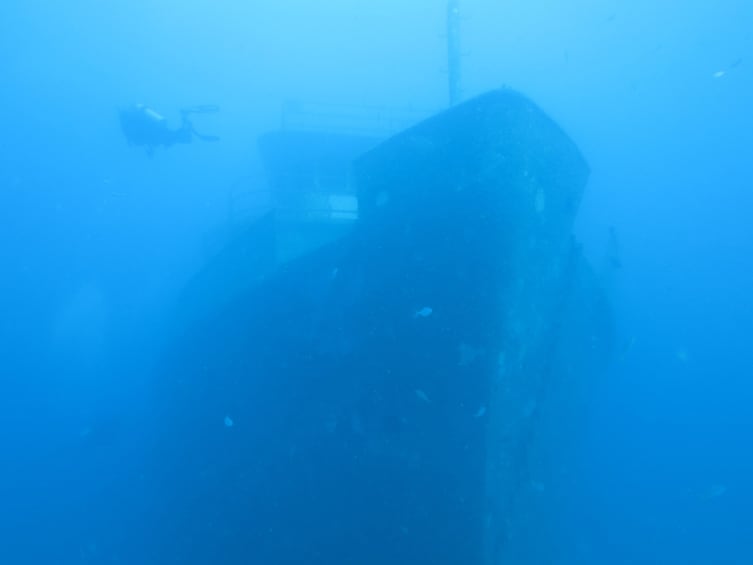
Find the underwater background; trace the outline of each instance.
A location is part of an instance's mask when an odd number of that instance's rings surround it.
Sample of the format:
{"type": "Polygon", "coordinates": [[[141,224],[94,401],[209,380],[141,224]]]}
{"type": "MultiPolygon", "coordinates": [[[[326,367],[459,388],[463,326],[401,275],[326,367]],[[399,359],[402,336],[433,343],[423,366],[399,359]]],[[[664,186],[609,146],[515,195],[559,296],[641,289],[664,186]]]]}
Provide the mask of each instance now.
{"type": "MultiPolygon", "coordinates": [[[[177,550],[170,560],[170,515],[161,508],[161,489],[152,478],[162,462],[155,444],[164,445],[163,416],[171,413],[170,395],[155,393],[178,296],[222,240],[235,190],[265,183],[256,138],[280,126],[281,108],[286,99],[344,106],[396,108],[426,117],[447,107],[446,2],[438,0],[219,2],[162,0],[38,2],[8,0],[0,6],[0,529],[0,564],[208,563],[177,550]],[[178,124],[182,107],[216,104],[221,111],[193,118],[198,130],[219,136],[221,141],[156,149],[150,158],[142,147],[129,146],[118,123],[118,110],[142,102],[178,124]]],[[[596,271],[619,250],[619,266],[607,283],[617,332],[612,362],[588,392],[586,421],[573,449],[558,453],[558,520],[545,561],[539,548],[518,548],[515,563],[620,563],[753,564],[753,352],[753,158],[753,4],[741,0],[713,2],[519,1],[461,0],[462,90],[464,100],[505,85],[531,98],[575,140],[591,170],[574,231],[596,271]]],[[[242,426],[243,416],[219,414],[218,429],[242,426]]],[[[204,507],[182,508],[201,532],[204,507]]],[[[278,322],[281,329],[298,324],[294,311],[278,322]]],[[[534,483],[545,498],[550,485],[534,483]]]]}

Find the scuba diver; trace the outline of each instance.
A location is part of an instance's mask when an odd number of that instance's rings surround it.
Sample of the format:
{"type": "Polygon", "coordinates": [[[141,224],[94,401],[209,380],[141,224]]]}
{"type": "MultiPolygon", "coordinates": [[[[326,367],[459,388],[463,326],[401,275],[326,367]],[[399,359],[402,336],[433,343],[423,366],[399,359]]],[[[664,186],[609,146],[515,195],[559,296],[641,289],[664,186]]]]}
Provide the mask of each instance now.
{"type": "Polygon", "coordinates": [[[195,106],[181,110],[181,126],[177,129],[169,129],[166,118],[144,104],[137,104],[119,112],[120,125],[129,145],[142,146],[146,148],[147,154],[151,157],[155,147],[160,146],[169,147],[177,143],[191,143],[195,137],[203,141],[218,141],[220,137],[199,134],[194,128],[190,118],[190,114],[216,113],[220,107],[213,105],[207,105],[195,106]]]}

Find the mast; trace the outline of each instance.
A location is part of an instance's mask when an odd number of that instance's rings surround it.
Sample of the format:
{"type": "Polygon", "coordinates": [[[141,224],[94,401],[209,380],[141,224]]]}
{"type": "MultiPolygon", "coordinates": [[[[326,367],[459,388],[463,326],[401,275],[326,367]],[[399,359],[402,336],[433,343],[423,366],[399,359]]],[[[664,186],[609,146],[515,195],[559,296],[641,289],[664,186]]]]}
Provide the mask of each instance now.
{"type": "Polygon", "coordinates": [[[460,25],[460,13],[459,0],[448,0],[447,11],[447,38],[448,58],[449,102],[451,106],[459,102],[461,98],[461,72],[460,25]]]}

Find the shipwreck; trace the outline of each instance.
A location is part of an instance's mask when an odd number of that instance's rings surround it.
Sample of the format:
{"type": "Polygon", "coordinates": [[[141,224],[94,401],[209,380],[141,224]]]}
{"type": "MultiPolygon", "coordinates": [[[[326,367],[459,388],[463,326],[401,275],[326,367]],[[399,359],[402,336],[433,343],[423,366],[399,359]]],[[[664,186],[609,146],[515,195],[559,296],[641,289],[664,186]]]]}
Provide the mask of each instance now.
{"type": "Polygon", "coordinates": [[[155,550],[161,563],[284,564],[506,564],[534,549],[551,509],[537,495],[548,465],[577,440],[577,417],[588,391],[608,363],[612,338],[611,314],[605,295],[573,236],[573,224],[590,171],[582,154],[561,128],[525,96],[503,88],[461,103],[383,140],[286,130],[264,137],[259,146],[268,168],[272,198],[268,211],[240,230],[188,285],[179,308],[173,340],[161,364],[155,395],[159,407],[155,463],[160,539],[155,550]]]}

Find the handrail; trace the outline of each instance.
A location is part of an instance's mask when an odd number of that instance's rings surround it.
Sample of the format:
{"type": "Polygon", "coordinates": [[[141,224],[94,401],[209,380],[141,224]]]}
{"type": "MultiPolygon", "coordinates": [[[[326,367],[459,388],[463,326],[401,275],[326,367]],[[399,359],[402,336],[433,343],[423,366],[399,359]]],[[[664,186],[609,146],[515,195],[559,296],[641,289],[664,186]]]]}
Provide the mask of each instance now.
{"type": "Polygon", "coordinates": [[[387,137],[411,126],[432,114],[433,112],[412,107],[400,108],[391,108],[384,106],[376,106],[349,104],[316,103],[288,100],[283,103],[281,118],[281,130],[323,131],[379,138],[387,137]]]}

